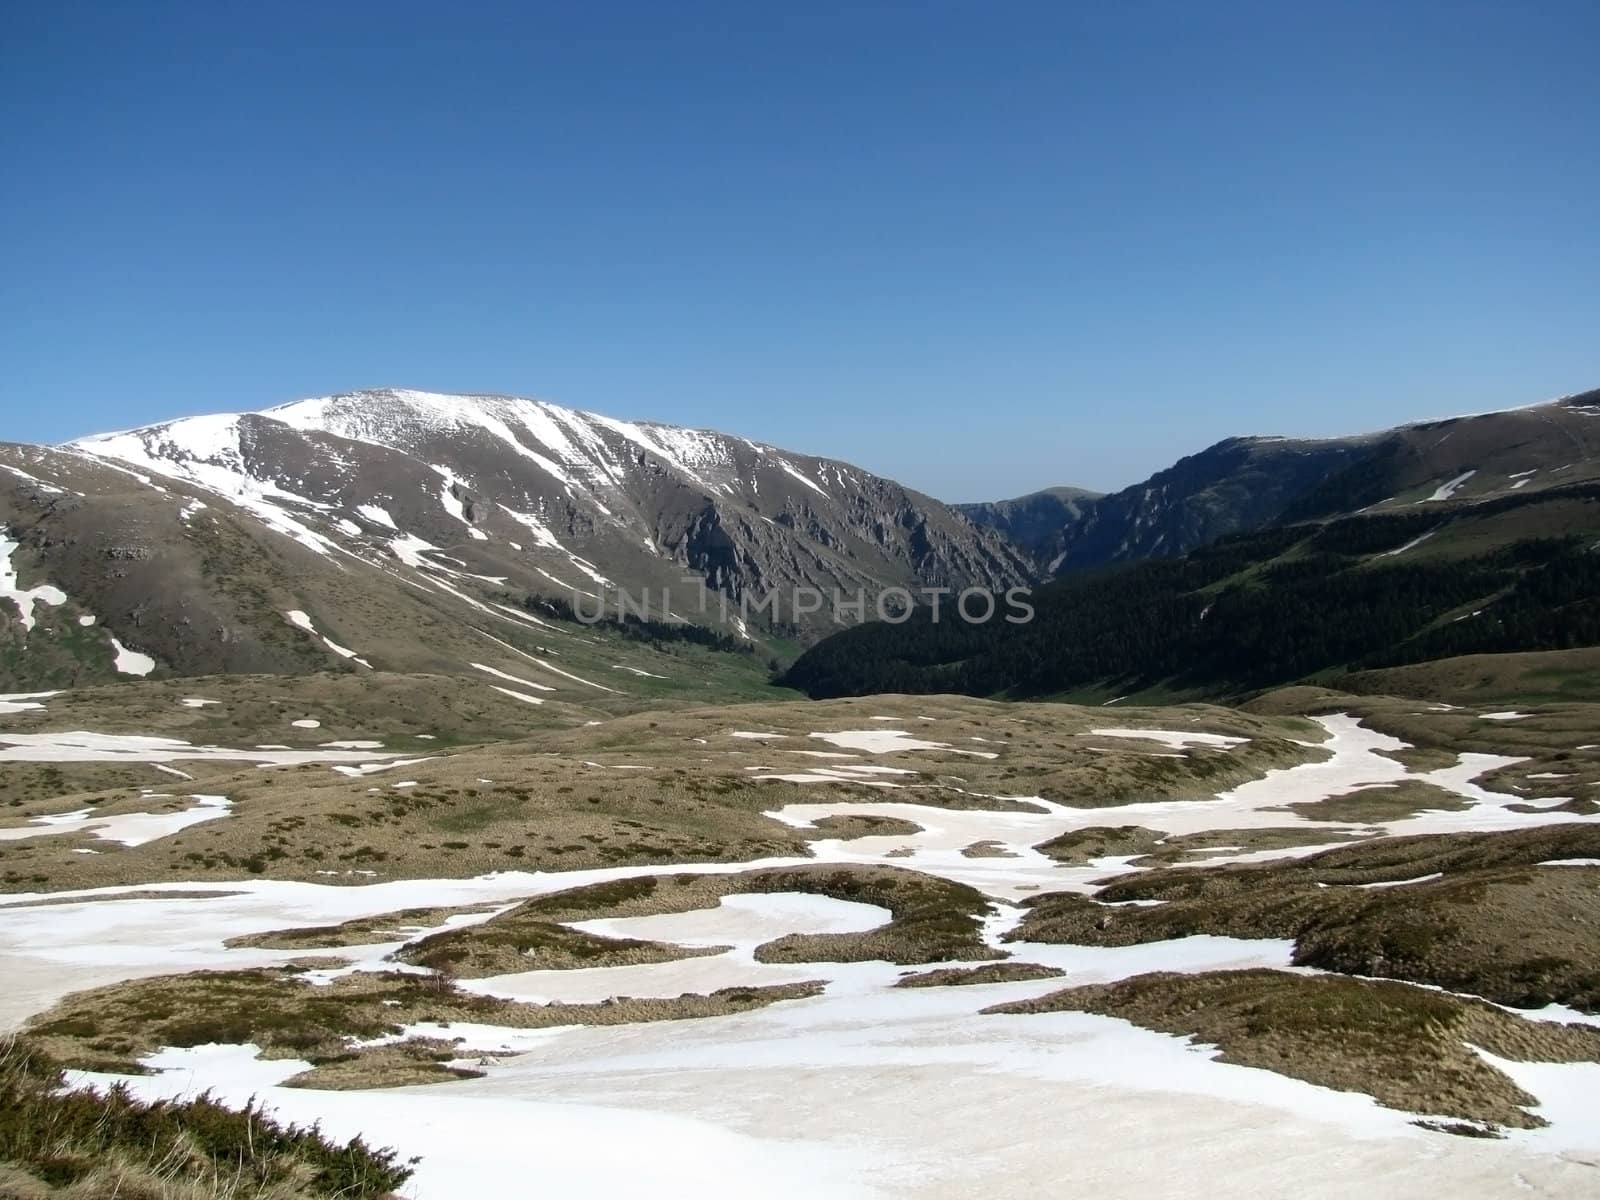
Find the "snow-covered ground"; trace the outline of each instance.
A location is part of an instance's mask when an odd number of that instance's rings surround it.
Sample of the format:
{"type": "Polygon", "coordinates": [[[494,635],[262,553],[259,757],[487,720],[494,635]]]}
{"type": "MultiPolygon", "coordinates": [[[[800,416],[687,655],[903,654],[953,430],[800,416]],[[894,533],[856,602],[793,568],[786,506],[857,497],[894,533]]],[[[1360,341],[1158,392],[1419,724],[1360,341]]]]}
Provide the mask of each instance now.
{"type": "MultiPolygon", "coordinates": [[[[485,993],[527,1000],[585,1001],[817,979],[826,993],[728,1018],[529,1032],[472,1027],[417,1032],[462,1038],[462,1057],[509,1046],[517,1054],[485,1063],[483,1078],[382,1092],[332,1093],[278,1087],[304,1064],[257,1060],[248,1046],[166,1051],[149,1061],[160,1073],[130,1081],[140,1095],[174,1095],[210,1088],[231,1102],[258,1095],[287,1118],[424,1156],[407,1194],[426,1200],[532,1193],[584,1197],[1031,1197],[1061,1194],[1187,1198],[1200,1180],[1242,1197],[1453,1194],[1592,1196],[1600,1153],[1600,1126],[1592,1112],[1600,1065],[1497,1064],[1538,1099],[1550,1126],[1493,1142],[1428,1134],[1368,1098],[1222,1062],[1208,1048],[1095,1015],[980,1016],[984,1006],[1151,971],[1290,966],[1289,942],[1205,937],[1118,949],[1005,942],[1016,959],[1064,969],[1066,978],[926,990],[891,987],[908,969],[885,963],[763,964],[754,947],[786,933],[867,931],[888,919],[885,910],[808,895],[737,895],[695,912],[581,923],[590,932],[728,949],[679,962],[498,976],[464,984],[485,993]]],[[[1283,806],[1407,779],[1424,780],[1470,801],[1461,812],[1424,812],[1383,826],[1394,834],[1506,828],[1577,819],[1571,813],[1512,812],[1525,798],[1486,790],[1472,780],[1515,759],[1471,754],[1454,766],[1418,773],[1380,752],[1404,745],[1347,717],[1323,717],[1325,760],[1280,770],[1211,799],[1083,809],[1029,798],[1043,811],[950,810],[884,800],[790,805],[771,815],[796,827],[833,815],[876,814],[913,820],[918,833],[815,842],[815,858],[332,885],[261,880],[222,884],[171,883],[47,897],[9,896],[0,908],[0,1029],[76,989],[142,975],[279,962],[309,953],[223,947],[230,936],[421,907],[510,903],[530,895],[646,873],[723,872],[803,862],[876,863],[910,868],[973,884],[997,900],[984,934],[994,946],[1021,916],[1014,901],[1043,890],[1084,889],[1129,867],[1121,857],[1066,868],[1031,848],[1068,830],[1111,823],[1182,833],[1302,825],[1341,843],[1334,826],[1306,821],[1283,806]],[[977,841],[995,843],[1007,856],[970,859],[959,852],[977,841]]],[[[819,740],[864,754],[951,747],[882,728],[822,734],[819,740]]],[[[1145,738],[1225,753],[1232,740],[1159,730],[1098,729],[1095,736],[1145,738]]],[[[398,943],[333,951],[357,960],[354,969],[375,969],[398,943]]],[[[135,750],[163,754],[162,739],[141,739],[135,750]]],[[[488,919],[490,911],[453,917],[448,925],[488,919]]]]}
{"type": "Polygon", "coordinates": [[[60,589],[50,584],[39,584],[26,589],[20,588],[17,572],[11,561],[12,554],[20,544],[0,531],[0,600],[8,601],[16,607],[24,631],[31,631],[37,625],[33,610],[38,603],[56,607],[67,602],[67,595],[60,589]]]}
{"type": "MultiPolygon", "coordinates": [[[[232,748],[213,745],[194,745],[181,739],[144,735],[110,734],[81,731],[32,733],[0,731],[0,762],[136,762],[163,763],[193,759],[239,761],[274,766],[322,762],[358,762],[380,756],[369,751],[333,749],[295,750],[285,747],[232,748]]],[[[290,722],[298,728],[317,728],[321,723],[312,718],[290,722]]]]}
{"type": "Polygon", "coordinates": [[[90,809],[34,818],[27,826],[0,828],[0,841],[17,840],[46,835],[83,832],[127,846],[137,846],[172,834],[196,824],[226,816],[231,803],[226,796],[194,794],[188,797],[194,803],[184,810],[161,813],[140,812],[98,816],[90,809]]]}

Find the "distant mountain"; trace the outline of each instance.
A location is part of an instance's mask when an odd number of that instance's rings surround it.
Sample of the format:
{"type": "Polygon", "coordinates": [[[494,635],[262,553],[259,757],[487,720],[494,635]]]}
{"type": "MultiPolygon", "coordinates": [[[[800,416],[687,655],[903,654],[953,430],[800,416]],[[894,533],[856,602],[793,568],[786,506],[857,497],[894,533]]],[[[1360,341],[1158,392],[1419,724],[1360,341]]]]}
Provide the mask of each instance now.
{"type": "Polygon", "coordinates": [[[1031,567],[1005,539],[927,497],[842,462],[799,455],[730,435],[622,420],[512,397],[377,390],[306,400],[261,412],[190,417],[50,448],[0,444],[0,523],[8,538],[0,591],[45,587],[70,597],[68,606],[29,603],[39,630],[18,621],[23,605],[0,603],[0,629],[14,644],[0,681],[38,679],[41,656],[80,661],[89,676],[110,673],[111,639],[154,659],[160,672],[290,671],[351,664],[321,637],[347,647],[383,641],[382,666],[437,670],[458,659],[441,649],[440,621],[528,629],[530,617],[510,611],[531,594],[591,604],[601,592],[649,589],[658,607],[667,588],[673,614],[744,639],[811,636],[817,617],[740,617],[740,601],[796,588],[1007,587],[1027,580],[1031,567]],[[311,613],[319,636],[287,628],[284,612],[311,613]],[[95,617],[94,625],[65,622],[63,612],[95,617]]]}
{"type": "Polygon", "coordinates": [[[1065,529],[1076,524],[1090,511],[1103,494],[1086,489],[1065,486],[1046,489],[1013,499],[1001,501],[957,504],[953,507],[975,524],[996,530],[1036,561],[1042,553],[1047,556],[1065,529]]]}
{"type": "Polygon", "coordinates": [[[1486,546],[1540,535],[1549,522],[1522,502],[1600,479],[1600,391],[1520,410],[1415,424],[1343,440],[1229,439],[1111,496],[1062,487],[1004,502],[951,507],[843,462],[796,454],[726,434],[613,418],[514,397],[377,390],[306,400],[265,411],[184,418],[53,448],[0,444],[0,689],[75,683],[148,669],[158,674],[340,670],[462,671],[491,639],[544,638],[570,607],[625,591],[760,654],[786,656],[832,631],[830,614],[759,608],[773,593],[980,587],[992,590],[1190,551],[1232,534],[1351,515],[1413,514],[1462,534],[1461,511],[1483,509],[1486,546]]]}
{"type": "MultiPolygon", "coordinates": [[[[1179,699],[1230,699],[1297,681],[1343,688],[1342,675],[1465,656],[1571,651],[1600,645],[1600,481],[1590,479],[1522,495],[1416,504],[1407,509],[1230,534],[1182,557],[1154,559],[1073,573],[1032,593],[1030,621],[973,624],[920,607],[898,623],[876,622],[846,629],[806,650],[783,679],[817,699],[889,692],[1166,703],[1179,699]]],[[[1554,680],[1562,664],[1552,659],[1545,668],[1554,680]]]]}
{"type": "Polygon", "coordinates": [[[1034,592],[1035,619],[1025,624],[972,625],[918,609],[901,624],[877,622],[841,632],[808,649],[784,680],[818,698],[884,692],[926,692],[1100,698],[1124,695],[1233,697],[1255,689],[1352,670],[1374,670],[1467,655],[1563,651],[1600,644],[1600,390],[1521,409],[1400,426],[1380,433],[1336,440],[1229,439],[1119,493],[1084,500],[1051,542],[1028,545],[1037,563],[1059,581],[1034,592]]]}
{"type": "Polygon", "coordinates": [[[1530,407],[1405,425],[1385,431],[1337,439],[1231,438],[1186,458],[1139,483],[1109,495],[1078,494],[1058,507],[1047,493],[997,504],[959,506],[972,519],[1006,533],[1035,561],[1042,574],[1056,576],[1107,564],[1181,555],[1227,534],[1363,511],[1398,511],[1417,503],[1474,500],[1534,491],[1600,476],[1600,390],[1530,407]]]}

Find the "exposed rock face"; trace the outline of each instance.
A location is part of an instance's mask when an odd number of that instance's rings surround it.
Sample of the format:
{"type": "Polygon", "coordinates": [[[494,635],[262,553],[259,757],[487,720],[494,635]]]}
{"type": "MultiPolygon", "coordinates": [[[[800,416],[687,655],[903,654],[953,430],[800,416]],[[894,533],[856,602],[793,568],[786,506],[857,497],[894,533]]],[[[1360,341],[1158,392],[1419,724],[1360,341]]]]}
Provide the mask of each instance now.
{"type": "Polygon", "coordinates": [[[282,609],[294,608],[297,582],[345,576],[349,626],[368,627],[395,606],[381,596],[396,589],[431,592],[475,619],[529,593],[588,598],[621,589],[690,620],[757,637],[765,625],[808,639],[831,628],[831,609],[794,615],[791,594],[797,587],[873,595],[889,587],[1005,588],[1028,581],[1031,565],[1002,537],[938,502],[845,463],[799,455],[720,433],[620,420],[525,399],[380,390],[302,401],[263,412],[195,417],[88,439],[56,449],[0,445],[0,525],[18,531],[26,570],[41,572],[114,631],[136,611],[166,670],[303,670],[305,638],[282,637],[282,609]],[[758,620],[739,618],[741,599],[764,600],[775,590],[780,600],[758,620]]]}
{"type": "Polygon", "coordinates": [[[1102,493],[1074,487],[1055,487],[1009,500],[954,505],[956,509],[976,524],[996,530],[1034,558],[1048,557],[1063,530],[1081,520],[1101,497],[1102,493]]]}

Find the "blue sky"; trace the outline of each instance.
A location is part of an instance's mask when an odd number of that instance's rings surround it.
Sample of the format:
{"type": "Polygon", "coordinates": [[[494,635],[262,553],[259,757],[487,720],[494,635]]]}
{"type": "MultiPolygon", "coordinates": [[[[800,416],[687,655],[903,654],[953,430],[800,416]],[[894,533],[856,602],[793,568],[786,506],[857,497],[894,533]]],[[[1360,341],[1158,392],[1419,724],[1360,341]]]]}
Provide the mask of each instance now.
{"type": "Polygon", "coordinates": [[[1600,384],[1600,104],[1592,81],[1600,4],[1530,4],[649,3],[129,4],[10,5],[0,56],[0,439],[48,441],[189,413],[254,407],[357,387],[390,385],[531,395],[622,416],[708,426],[857,462],[951,501],[1009,495],[1060,482],[1115,488],[1233,432],[1337,433],[1539,399],[1600,384]]]}

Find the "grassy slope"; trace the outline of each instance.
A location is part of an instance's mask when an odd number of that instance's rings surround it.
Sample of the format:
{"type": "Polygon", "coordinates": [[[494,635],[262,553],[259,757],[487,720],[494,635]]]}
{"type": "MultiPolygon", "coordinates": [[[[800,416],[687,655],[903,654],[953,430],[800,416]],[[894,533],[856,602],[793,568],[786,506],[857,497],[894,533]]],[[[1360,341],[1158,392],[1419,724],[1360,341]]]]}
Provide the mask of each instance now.
{"type": "Polygon", "coordinates": [[[1600,531],[1600,487],[1589,483],[1565,492],[1503,497],[1474,506],[1435,506],[1256,533],[1223,540],[1179,560],[1152,561],[1118,572],[1094,571],[1073,575],[1034,593],[1035,619],[1024,626],[931,624],[919,616],[899,626],[872,625],[844,631],[806,652],[784,679],[818,697],[887,690],[1019,695],[1097,704],[1119,698],[1148,705],[1240,696],[1298,679],[1328,681],[1354,665],[1428,660],[1468,651],[1549,649],[1562,653],[1593,639],[1596,620],[1592,592],[1573,572],[1593,571],[1592,556],[1581,553],[1600,531]],[[1564,560],[1550,539],[1573,538],[1564,560]]]}

